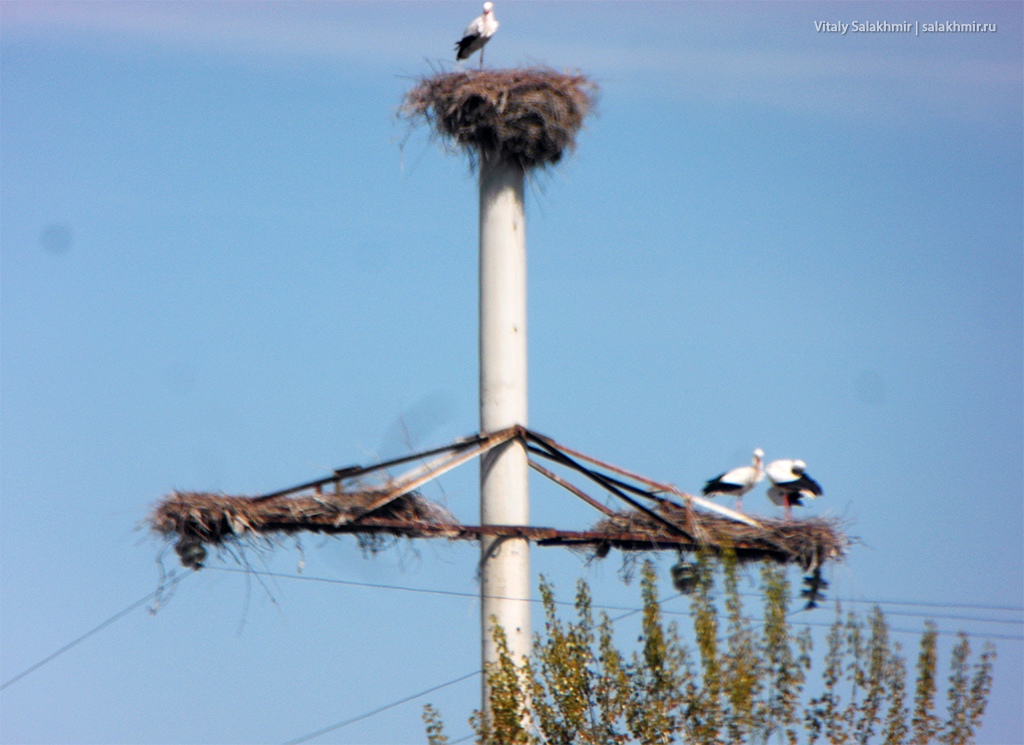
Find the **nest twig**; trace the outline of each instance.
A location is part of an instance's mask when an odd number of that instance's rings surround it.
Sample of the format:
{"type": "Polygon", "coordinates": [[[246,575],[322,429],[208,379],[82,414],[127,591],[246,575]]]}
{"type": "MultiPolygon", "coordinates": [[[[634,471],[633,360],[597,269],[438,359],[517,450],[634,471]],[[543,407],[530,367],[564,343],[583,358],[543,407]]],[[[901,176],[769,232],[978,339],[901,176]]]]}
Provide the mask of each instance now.
{"type": "Polygon", "coordinates": [[[379,539],[383,536],[418,537],[425,526],[436,529],[457,525],[456,521],[447,510],[414,491],[403,495],[374,510],[365,510],[387,492],[384,488],[263,499],[194,492],[173,492],[159,503],[149,517],[149,525],[156,533],[177,538],[175,549],[185,566],[200,568],[206,555],[204,544],[216,546],[277,533],[289,534],[301,531],[334,534],[355,532],[363,550],[376,551],[386,547],[387,542],[379,539]]]}
{"type": "Polygon", "coordinates": [[[405,96],[399,114],[412,122],[426,121],[444,140],[468,151],[474,160],[479,154],[518,164],[526,170],[557,163],[565,151],[573,149],[576,135],[587,115],[594,110],[597,85],[584,75],[560,73],[548,68],[532,67],[498,70],[474,70],[443,72],[422,78],[405,96]]]}
{"type": "MultiPolygon", "coordinates": [[[[715,551],[732,548],[740,561],[753,561],[766,559],[797,564],[807,571],[820,566],[827,561],[838,561],[844,557],[851,542],[842,529],[841,521],[835,518],[811,518],[794,521],[760,518],[756,527],[708,512],[693,510],[687,514],[684,508],[664,503],[657,508],[672,519],[681,521],[689,515],[694,548],[703,546],[715,551]]],[[[652,545],[672,537],[663,524],[638,511],[629,510],[604,518],[592,530],[608,534],[608,546],[628,549],[637,547],[635,539],[630,539],[630,545],[618,546],[614,536],[626,534],[647,536],[652,545]]]]}

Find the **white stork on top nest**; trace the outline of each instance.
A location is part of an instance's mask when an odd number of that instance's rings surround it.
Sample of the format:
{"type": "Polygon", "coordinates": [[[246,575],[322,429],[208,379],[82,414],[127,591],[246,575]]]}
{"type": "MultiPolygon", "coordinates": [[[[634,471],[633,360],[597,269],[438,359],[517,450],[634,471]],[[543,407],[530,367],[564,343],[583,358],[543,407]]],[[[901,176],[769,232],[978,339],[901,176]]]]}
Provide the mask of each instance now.
{"type": "Polygon", "coordinates": [[[759,448],[753,451],[752,465],[739,467],[724,473],[708,481],[702,489],[702,496],[713,496],[717,494],[725,494],[735,496],[737,501],[735,507],[736,511],[742,511],[742,497],[764,478],[762,463],[764,452],[759,448]]]}
{"type": "Polygon", "coordinates": [[[483,13],[472,21],[467,27],[462,38],[455,45],[457,62],[466,59],[474,53],[480,50],[480,67],[483,67],[483,47],[495,33],[499,25],[493,13],[493,3],[488,1],[483,4],[483,13]]]}
{"type": "Polygon", "coordinates": [[[783,506],[786,520],[791,519],[791,505],[801,505],[804,499],[813,499],[823,495],[823,491],[821,487],[816,481],[806,474],[806,464],[801,460],[783,459],[773,461],[766,466],[765,471],[772,486],[768,489],[767,496],[776,506],[783,506]]]}

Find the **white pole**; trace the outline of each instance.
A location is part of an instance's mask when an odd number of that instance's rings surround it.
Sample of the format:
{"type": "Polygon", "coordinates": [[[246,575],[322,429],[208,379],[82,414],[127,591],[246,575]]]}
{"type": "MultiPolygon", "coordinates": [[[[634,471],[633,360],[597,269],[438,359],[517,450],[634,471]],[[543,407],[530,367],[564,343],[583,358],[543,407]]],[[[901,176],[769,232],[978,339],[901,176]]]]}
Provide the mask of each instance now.
{"type": "MultiPolygon", "coordinates": [[[[517,424],[527,426],[526,254],[523,198],[524,172],[520,166],[480,155],[480,427],[485,434],[517,424]]],[[[481,546],[482,661],[486,664],[499,659],[492,636],[493,616],[506,633],[512,658],[518,662],[530,652],[530,581],[528,541],[522,538],[482,537],[481,546]]],[[[517,438],[490,451],[481,459],[481,525],[528,525],[528,461],[524,443],[517,438]]],[[[482,711],[488,711],[488,689],[485,679],[482,711]]]]}

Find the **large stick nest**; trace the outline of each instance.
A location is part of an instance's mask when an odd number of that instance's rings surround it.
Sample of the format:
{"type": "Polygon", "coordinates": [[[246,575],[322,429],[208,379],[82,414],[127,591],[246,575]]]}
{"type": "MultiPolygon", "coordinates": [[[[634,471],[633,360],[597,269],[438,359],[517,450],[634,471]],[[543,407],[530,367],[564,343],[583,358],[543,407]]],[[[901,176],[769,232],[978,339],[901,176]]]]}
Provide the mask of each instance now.
{"type": "Polygon", "coordinates": [[[376,552],[390,545],[389,536],[419,537],[425,527],[444,528],[458,524],[445,508],[414,491],[403,495],[375,509],[366,510],[388,492],[383,488],[267,499],[192,492],[173,492],[159,503],[149,517],[149,525],[157,533],[178,538],[175,549],[185,566],[200,568],[206,555],[204,544],[216,546],[260,538],[276,533],[289,534],[302,531],[333,534],[354,533],[364,551],[376,552]]]}
{"type": "MultiPolygon", "coordinates": [[[[708,512],[689,510],[666,503],[659,505],[658,512],[685,530],[692,539],[695,547],[705,546],[714,550],[733,549],[740,561],[759,561],[767,558],[800,565],[804,570],[811,570],[829,561],[840,561],[846,554],[850,541],[843,531],[841,521],[835,518],[811,518],[794,521],[757,517],[760,528],[708,512]]],[[[659,540],[670,540],[678,536],[670,527],[639,511],[629,510],[607,517],[596,524],[593,531],[608,534],[607,546],[628,550],[644,550],[659,544],[659,540]],[[631,539],[626,545],[615,536],[642,534],[650,541],[650,545],[631,539]]]]}
{"type": "Polygon", "coordinates": [[[525,169],[557,163],[565,151],[574,149],[576,134],[595,105],[596,84],[582,74],[563,74],[548,68],[533,67],[509,69],[443,72],[422,78],[404,97],[399,114],[414,122],[424,119],[444,140],[467,150],[474,159],[480,156],[518,164],[525,169]]]}

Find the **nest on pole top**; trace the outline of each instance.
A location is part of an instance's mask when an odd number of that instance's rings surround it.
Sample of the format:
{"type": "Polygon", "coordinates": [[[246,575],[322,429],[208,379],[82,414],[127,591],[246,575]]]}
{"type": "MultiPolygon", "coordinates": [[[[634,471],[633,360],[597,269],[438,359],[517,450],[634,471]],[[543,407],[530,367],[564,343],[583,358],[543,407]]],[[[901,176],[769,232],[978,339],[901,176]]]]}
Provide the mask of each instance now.
{"type": "Polygon", "coordinates": [[[565,151],[574,149],[576,135],[586,117],[595,107],[596,84],[584,75],[559,73],[547,67],[444,72],[421,78],[415,86],[405,94],[399,115],[413,122],[426,121],[445,142],[466,150],[472,159],[495,157],[504,162],[516,163],[526,170],[558,163],[565,151]]]}

